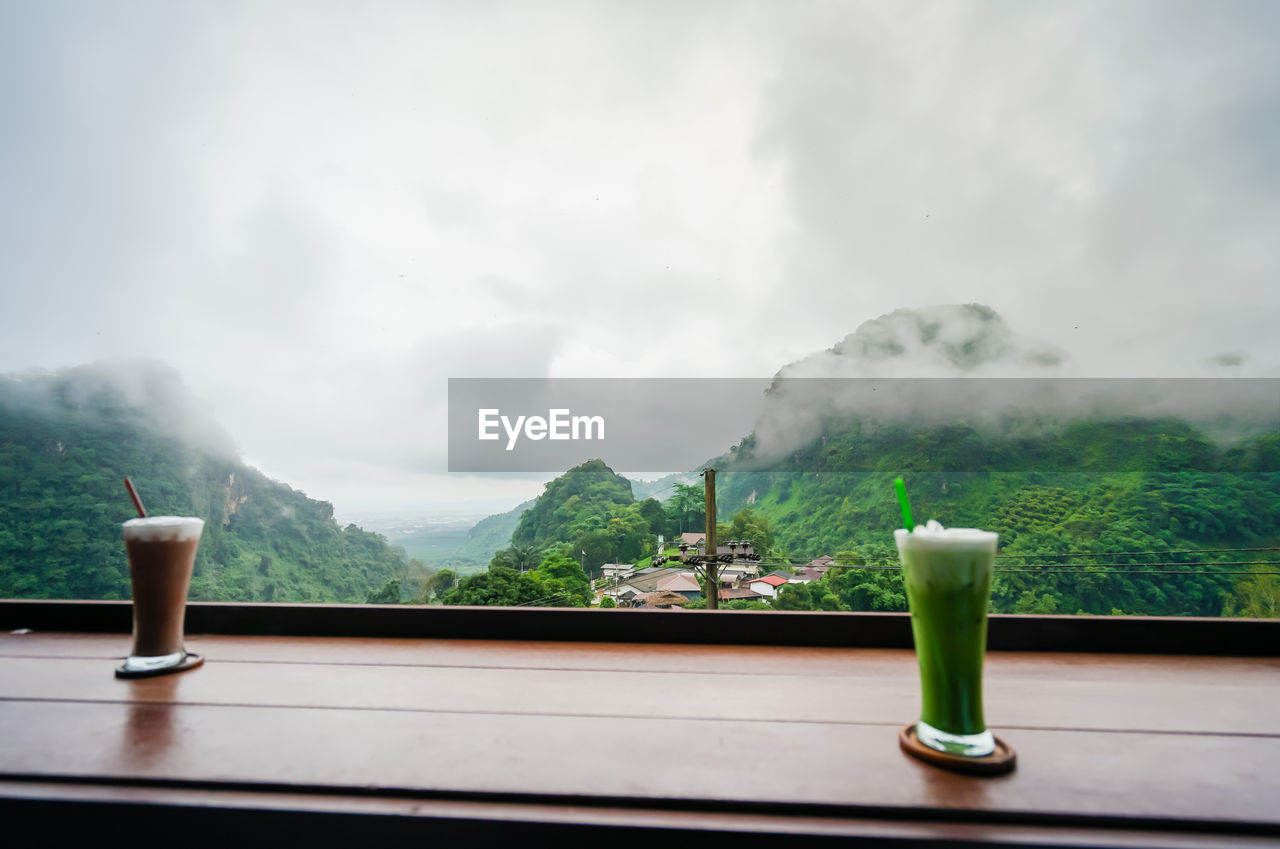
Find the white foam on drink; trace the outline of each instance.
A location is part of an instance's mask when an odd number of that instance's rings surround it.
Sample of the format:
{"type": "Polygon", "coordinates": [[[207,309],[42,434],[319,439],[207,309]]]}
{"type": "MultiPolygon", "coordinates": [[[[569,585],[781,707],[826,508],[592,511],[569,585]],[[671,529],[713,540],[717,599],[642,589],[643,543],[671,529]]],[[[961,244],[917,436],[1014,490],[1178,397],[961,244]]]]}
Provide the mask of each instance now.
{"type": "Polygon", "coordinates": [[[926,523],[916,525],[910,533],[905,529],[894,530],[895,540],[900,549],[905,545],[909,545],[913,548],[923,548],[981,550],[995,550],[998,540],[998,533],[971,528],[946,528],[935,520],[930,520],[926,523]]]}
{"type": "Polygon", "coordinates": [[[194,517],[162,516],[130,519],[123,524],[123,531],[126,539],[154,542],[170,542],[185,541],[200,538],[204,523],[202,519],[194,517]]]}

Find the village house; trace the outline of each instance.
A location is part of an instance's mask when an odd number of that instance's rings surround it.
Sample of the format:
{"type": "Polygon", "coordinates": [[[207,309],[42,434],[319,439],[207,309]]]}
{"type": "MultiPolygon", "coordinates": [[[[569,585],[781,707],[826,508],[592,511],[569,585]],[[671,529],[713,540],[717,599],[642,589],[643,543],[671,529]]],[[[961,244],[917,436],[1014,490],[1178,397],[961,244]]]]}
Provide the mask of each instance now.
{"type": "Polygon", "coordinates": [[[829,569],[836,564],[832,556],[824,555],[811,561],[798,569],[796,573],[790,577],[789,582],[799,584],[820,581],[829,569]]]}
{"type": "Polygon", "coordinates": [[[720,602],[725,602],[737,600],[756,601],[766,601],[766,597],[759,593],[751,589],[743,588],[732,588],[728,589],[721,589],[719,595],[720,602]]]}
{"type": "Polygon", "coordinates": [[[637,571],[637,567],[633,564],[606,563],[602,565],[601,570],[602,577],[613,582],[623,582],[627,580],[631,574],[637,571]]]}
{"type": "Polygon", "coordinates": [[[634,586],[627,584],[605,591],[602,595],[614,598],[616,604],[620,606],[631,606],[637,598],[642,597],[648,593],[634,586]]]}
{"type": "Polygon", "coordinates": [[[743,586],[764,596],[771,599],[776,598],[779,588],[788,583],[788,578],[776,575],[769,575],[744,581],[743,586]]]}
{"type": "Polygon", "coordinates": [[[692,600],[701,596],[702,592],[701,587],[693,573],[688,571],[678,573],[660,581],[657,586],[659,592],[678,593],[688,600],[692,600]]]}
{"type": "Polygon", "coordinates": [[[652,566],[636,570],[626,577],[626,583],[645,593],[658,592],[660,582],[676,574],[686,571],[686,567],[682,565],[656,567],[652,566]]]}

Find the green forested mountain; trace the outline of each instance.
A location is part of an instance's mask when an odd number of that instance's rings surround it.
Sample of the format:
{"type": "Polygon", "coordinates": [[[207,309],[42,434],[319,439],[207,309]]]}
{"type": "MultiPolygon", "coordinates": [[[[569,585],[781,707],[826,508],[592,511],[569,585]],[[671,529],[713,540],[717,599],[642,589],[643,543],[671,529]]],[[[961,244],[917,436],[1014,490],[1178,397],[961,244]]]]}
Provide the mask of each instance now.
{"type": "Polygon", "coordinates": [[[533,506],[523,513],[511,538],[512,545],[543,549],[557,543],[567,543],[574,553],[585,552],[585,563],[593,569],[606,562],[630,562],[652,551],[651,540],[656,534],[668,532],[669,519],[656,499],[634,500],[630,480],[615,473],[600,460],[592,460],[570,470],[548,484],[533,506]]]}
{"type": "MultiPolygon", "coordinates": [[[[494,553],[487,572],[463,578],[439,596],[444,604],[495,605],[553,604],[563,606],[585,606],[591,601],[588,572],[607,562],[634,562],[654,553],[657,534],[670,534],[692,511],[676,497],[667,510],[655,499],[634,500],[631,482],[597,459],[575,467],[547,484],[544,492],[523,511],[508,541],[510,546],[494,553]]],[[[446,584],[453,582],[453,573],[440,572],[446,584]]],[[[489,518],[500,521],[509,514],[489,518]]]]}
{"type": "MultiPolygon", "coordinates": [[[[869,429],[855,423],[828,431],[774,469],[740,471],[752,442],[719,462],[718,508],[723,536],[752,539],[771,565],[784,567],[827,553],[843,564],[820,583],[786,588],[776,606],[783,609],[906,610],[906,603],[891,532],[902,523],[891,480],[904,475],[918,521],[933,517],[947,525],[997,530],[1002,538],[991,607],[998,612],[1170,615],[1277,615],[1280,581],[1268,573],[1280,570],[1278,552],[1280,538],[1280,432],[1261,434],[1229,448],[1217,445],[1183,421],[1078,422],[1036,437],[999,438],[966,427],[869,429]]],[[[604,537],[607,557],[592,549],[589,566],[607,560],[630,561],[651,550],[655,533],[671,533],[682,517],[681,488],[645,520],[624,479],[594,460],[555,480],[520,521],[511,549],[494,560],[499,569],[521,547],[578,553],[588,540],[604,537]]],[[[524,603],[536,587],[517,592],[515,576],[488,597],[472,592],[469,603],[524,603]]]]}
{"type": "Polygon", "coordinates": [[[461,561],[483,565],[488,563],[494,552],[508,545],[524,513],[535,505],[535,499],[522,503],[508,512],[489,516],[481,520],[468,531],[466,543],[454,554],[461,561]]]}
{"type": "MultiPolygon", "coordinates": [[[[891,532],[902,523],[891,480],[905,476],[917,518],[997,530],[1002,538],[992,605],[997,611],[1193,615],[1280,615],[1280,451],[1280,431],[1257,433],[1236,445],[1223,445],[1199,429],[1232,421],[1239,405],[1211,406],[1174,394],[1171,407],[1199,419],[1100,417],[1099,395],[1082,400],[1067,390],[1052,409],[1018,397],[1002,397],[1018,427],[920,426],[916,408],[885,398],[874,419],[818,390],[793,392],[776,380],[758,429],[713,464],[718,470],[718,519],[732,536],[750,538],[778,566],[831,554],[846,564],[818,583],[785,589],[777,607],[902,611],[906,605],[891,532]],[[767,452],[756,442],[773,440],[767,452]]],[[[867,322],[834,346],[783,367],[776,378],[924,374],[963,377],[1005,371],[1053,376],[1064,355],[1018,335],[988,306],[970,304],[899,310],[867,322]]],[[[651,548],[653,535],[702,528],[701,489],[669,477],[647,490],[664,501],[638,512],[627,482],[596,461],[558,478],[522,519],[512,540],[517,547],[566,545],[573,552],[588,551],[588,566],[609,560],[631,561],[651,548]]],[[[1235,439],[1258,422],[1228,427],[1235,439]]],[[[1066,390],[1104,388],[1075,383],[1066,390]]],[[[934,412],[933,421],[956,421],[934,412]]]]}
{"type": "MultiPolygon", "coordinates": [[[[747,504],[771,521],[776,531],[774,558],[803,559],[828,553],[848,562],[887,566],[897,564],[891,531],[902,524],[891,480],[904,475],[917,519],[935,518],[947,525],[979,527],[1000,532],[1001,544],[992,607],[1000,612],[1123,613],[1158,615],[1217,615],[1242,605],[1235,593],[1239,583],[1256,581],[1250,570],[1276,570],[1275,553],[1238,550],[1280,546],[1280,433],[1262,434],[1229,449],[1216,445],[1182,421],[1079,422],[1037,438],[1003,439],[961,427],[914,430],[889,428],[870,432],[856,425],[830,431],[792,457],[785,469],[722,474],[720,493],[722,517],[747,504]]],[[[906,609],[900,577],[893,569],[838,569],[828,586],[811,588],[802,606],[818,606],[820,592],[832,595],[826,606],[879,610],[906,609]]]]}
{"type": "Polygon", "coordinates": [[[186,393],[174,371],[152,364],[70,369],[51,375],[0,379],[0,597],[128,599],[129,577],[120,524],[135,515],[121,480],[130,475],[151,514],[196,515],[206,520],[190,596],[195,600],[332,601],[360,602],[391,579],[404,577],[407,562],[378,535],[335,524],[332,507],[272,480],[235,459],[226,440],[186,393]]]}

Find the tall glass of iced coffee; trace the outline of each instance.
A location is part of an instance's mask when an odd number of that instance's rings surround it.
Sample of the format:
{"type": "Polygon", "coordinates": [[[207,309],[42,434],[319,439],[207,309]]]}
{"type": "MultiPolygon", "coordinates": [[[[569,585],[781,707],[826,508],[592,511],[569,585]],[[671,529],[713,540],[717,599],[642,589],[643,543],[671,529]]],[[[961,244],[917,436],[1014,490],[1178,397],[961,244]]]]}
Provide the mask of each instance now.
{"type": "Polygon", "coordinates": [[[915,733],[921,743],[939,752],[968,757],[985,757],[995,750],[995,739],[984,723],[982,692],[982,677],[987,631],[987,614],[998,535],[992,532],[959,528],[947,529],[932,521],[925,526],[917,525],[912,532],[900,528],[894,532],[903,572],[921,680],[922,711],[915,733]]]}
{"type": "Polygon", "coordinates": [[[197,549],[204,524],[202,519],[191,517],[158,516],[128,520],[122,527],[129,560],[133,599],[133,641],[130,655],[116,673],[118,677],[141,677],[179,671],[199,664],[202,659],[184,649],[185,608],[197,549]]]}

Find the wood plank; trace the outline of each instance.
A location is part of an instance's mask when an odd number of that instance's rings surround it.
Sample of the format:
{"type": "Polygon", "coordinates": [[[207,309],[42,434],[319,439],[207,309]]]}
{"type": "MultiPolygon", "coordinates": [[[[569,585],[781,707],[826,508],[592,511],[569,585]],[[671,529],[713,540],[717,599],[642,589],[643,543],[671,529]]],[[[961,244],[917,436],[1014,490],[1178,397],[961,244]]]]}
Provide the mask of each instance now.
{"type": "MultiPolygon", "coordinates": [[[[211,635],[189,635],[187,647],[215,661],[551,669],[614,670],[723,674],[847,676],[854,667],[867,674],[896,676],[915,661],[911,650],[776,646],[742,647],[718,645],[388,638],[335,638],[211,635]]],[[[1153,683],[1180,684],[1192,677],[1202,684],[1273,684],[1280,680],[1280,658],[1105,654],[1053,652],[988,652],[987,673],[1032,681],[1048,678],[1081,682],[1142,680],[1153,683]]],[[[129,639],[126,635],[54,632],[19,635],[0,634],[0,657],[69,657],[119,659],[129,650],[129,639]]]]}
{"type": "Polygon", "coordinates": [[[0,814],[12,830],[25,817],[46,839],[61,838],[57,825],[66,828],[68,841],[92,844],[116,822],[127,830],[143,818],[154,829],[168,816],[184,833],[184,845],[192,845],[193,829],[212,847],[245,837],[257,844],[262,834],[280,830],[280,819],[265,822],[251,812],[273,812],[289,815],[286,829],[295,840],[310,831],[304,845],[373,845],[427,839],[437,843],[457,837],[488,845],[518,841],[521,846],[585,845],[605,838],[611,847],[652,846],[657,841],[702,847],[758,845],[748,837],[786,838],[786,845],[828,844],[830,838],[927,842],[931,845],[1070,846],[1134,849],[1255,849],[1277,846],[1277,840],[1258,836],[1053,825],[1036,826],[860,817],[819,816],[803,813],[766,813],[748,808],[731,812],[600,805],[477,801],[413,797],[340,795],[331,793],[263,792],[179,787],[0,781],[0,814]],[[456,823],[478,824],[471,834],[458,834],[450,826],[456,823]],[[354,820],[343,823],[334,814],[354,820]]]}
{"type": "MultiPolygon", "coordinates": [[[[384,709],[436,712],[512,713],[614,717],[719,717],[726,722],[753,720],[901,725],[918,712],[918,684],[913,656],[908,652],[888,651],[863,655],[841,666],[845,675],[698,674],[623,670],[497,669],[490,667],[377,666],[210,661],[190,674],[124,681],[111,676],[116,662],[104,659],[0,657],[0,698],[25,699],[384,709]]],[[[1141,675],[1087,680],[1070,676],[1058,665],[1012,664],[1018,675],[1008,675],[998,662],[987,672],[985,690],[988,720],[995,730],[1043,728],[1276,735],[1273,706],[1280,701],[1280,674],[1245,684],[1204,683],[1188,674],[1180,682],[1152,681],[1141,675]]]]}
{"type": "MultiPolygon", "coordinates": [[[[812,673],[845,674],[850,649],[795,647],[752,647],[610,643],[444,639],[273,637],[195,634],[186,638],[189,649],[226,661],[348,663],[382,665],[478,666],[498,668],[633,669],[640,671],[778,674],[812,673]]],[[[29,657],[75,657],[113,659],[123,657],[129,647],[128,635],[36,632],[22,635],[0,634],[0,656],[29,657]]]]}
{"type": "Polygon", "coordinates": [[[1280,739],[1168,734],[1112,734],[1029,730],[1018,733],[1019,769],[1007,777],[979,779],[946,773],[909,759],[896,748],[896,728],[866,725],[768,722],[728,724],[713,721],[512,715],[424,714],[396,711],[8,701],[0,703],[0,771],[12,779],[62,776],[254,783],[375,790],[663,800],[708,800],[730,804],[758,798],[781,805],[823,805],[867,814],[879,809],[920,809],[1012,815],[1098,816],[1246,824],[1273,829],[1280,827],[1280,739]]]}
{"type": "MultiPolygon", "coordinates": [[[[911,647],[910,617],[904,613],[762,611],[649,612],[556,608],[274,604],[192,602],[187,606],[188,633],[349,637],[447,638],[652,643],[889,648],[911,647]]],[[[1275,656],[1280,648],[1280,619],[1161,617],[1046,616],[993,614],[989,621],[989,648],[1001,651],[1077,651],[1093,653],[1205,654],[1231,656],[1275,656]]],[[[127,634],[130,628],[130,602],[0,599],[0,628],[127,634]]]]}

